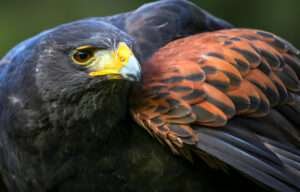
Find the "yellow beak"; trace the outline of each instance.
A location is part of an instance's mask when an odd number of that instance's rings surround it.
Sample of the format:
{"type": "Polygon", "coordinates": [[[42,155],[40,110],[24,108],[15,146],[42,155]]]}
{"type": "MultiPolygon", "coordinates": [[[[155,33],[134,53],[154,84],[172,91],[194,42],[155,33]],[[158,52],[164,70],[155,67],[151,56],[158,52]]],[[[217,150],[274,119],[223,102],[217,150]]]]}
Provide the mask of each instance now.
{"type": "Polygon", "coordinates": [[[90,71],[92,71],[88,74],[93,77],[98,76],[111,76],[112,79],[121,78],[127,79],[133,81],[139,81],[141,77],[141,68],[139,63],[132,51],[127,45],[126,43],[122,42],[120,42],[116,50],[101,50],[95,53],[95,60],[91,66],[90,67],[90,71]]]}

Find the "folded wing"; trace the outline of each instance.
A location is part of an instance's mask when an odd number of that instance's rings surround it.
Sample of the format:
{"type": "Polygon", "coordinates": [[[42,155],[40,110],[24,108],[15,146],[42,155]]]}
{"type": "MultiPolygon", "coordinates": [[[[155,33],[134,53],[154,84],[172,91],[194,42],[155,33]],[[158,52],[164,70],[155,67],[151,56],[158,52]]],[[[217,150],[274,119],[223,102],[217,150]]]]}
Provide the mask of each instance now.
{"type": "Polygon", "coordinates": [[[193,152],[204,159],[203,151],[239,170],[258,181],[278,191],[300,191],[300,133],[299,129],[300,101],[300,60],[297,56],[300,52],[288,42],[270,33],[262,31],[243,29],[232,29],[200,34],[174,41],[158,51],[148,62],[143,65],[143,84],[142,89],[135,92],[132,97],[132,112],[136,121],[140,124],[161,142],[168,145],[174,152],[190,159],[193,152]]]}

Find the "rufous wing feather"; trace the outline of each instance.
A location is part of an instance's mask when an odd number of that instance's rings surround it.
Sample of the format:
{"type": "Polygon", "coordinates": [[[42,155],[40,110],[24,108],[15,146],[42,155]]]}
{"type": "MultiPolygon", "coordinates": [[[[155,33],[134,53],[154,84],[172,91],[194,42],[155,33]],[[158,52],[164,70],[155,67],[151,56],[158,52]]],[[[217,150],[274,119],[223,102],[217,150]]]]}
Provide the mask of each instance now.
{"type": "Polygon", "coordinates": [[[167,144],[173,152],[189,158],[191,153],[200,154],[207,153],[239,170],[245,174],[266,185],[279,191],[300,191],[300,127],[300,66],[299,51],[288,42],[268,32],[246,29],[232,29],[213,32],[203,33],[174,41],[157,51],[150,60],[143,65],[143,78],[142,87],[132,93],[131,111],[136,121],[161,142],[167,144]]]}

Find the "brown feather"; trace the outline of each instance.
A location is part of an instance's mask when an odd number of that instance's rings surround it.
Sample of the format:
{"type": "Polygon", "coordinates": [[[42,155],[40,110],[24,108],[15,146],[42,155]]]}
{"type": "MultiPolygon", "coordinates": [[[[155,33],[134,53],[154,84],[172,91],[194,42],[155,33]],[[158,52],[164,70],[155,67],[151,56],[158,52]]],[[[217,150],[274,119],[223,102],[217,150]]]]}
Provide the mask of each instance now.
{"type": "MultiPolygon", "coordinates": [[[[245,29],[233,29],[199,34],[174,41],[157,51],[150,60],[143,65],[143,88],[133,95],[132,112],[139,122],[148,122],[141,124],[147,129],[155,129],[154,133],[160,130],[156,127],[163,125],[170,133],[172,140],[168,140],[167,135],[160,139],[170,146],[175,137],[183,139],[179,129],[184,127],[184,131],[188,127],[196,124],[211,127],[221,127],[225,125],[235,116],[261,117],[269,114],[272,107],[294,103],[290,93],[296,94],[300,89],[299,73],[300,63],[296,57],[297,51],[293,46],[275,35],[261,31],[245,29]]],[[[178,143],[173,145],[172,150],[179,153],[178,143]]],[[[193,129],[189,128],[188,132],[193,136],[193,129]]]]}

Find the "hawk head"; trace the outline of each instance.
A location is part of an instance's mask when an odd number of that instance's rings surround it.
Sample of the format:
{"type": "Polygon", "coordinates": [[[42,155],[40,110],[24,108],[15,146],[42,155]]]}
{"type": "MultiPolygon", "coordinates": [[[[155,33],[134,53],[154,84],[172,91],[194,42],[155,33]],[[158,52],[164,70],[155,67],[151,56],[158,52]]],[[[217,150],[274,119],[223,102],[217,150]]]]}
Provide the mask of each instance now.
{"type": "MultiPolygon", "coordinates": [[[[66,24],[44,32],[30,39],[23,42],[10,51],[0,62],[0,135],[6,139],[1,142],[8,154],[5,158],[5,164],[10,166],[5,168],[14,174],[7,174],[5,179],[8,186],[28,186],[24,183],[34,183],[38,191],[48,183],[55,179],[56,172],[66,165],[78,167],[83,164],[82,161],[94,163],[85,163],[93,165],[98,158],[105,157],[103,150],[107,149],[103,144],[118,141],[117,133],[122,127],[117,126],[125,115],[127,110],[127,96],[131,84],[140,79],[140,66],[137,58],[133,39],[117,28],[103,21],[90,19],[66,24]],[[42,170],[48,170],[47,174],[41,177],[42,170]]],[[[88,169],[88,164],[84,168],[88,169]]]]}
{"type": "MultiPolygon", "coordinates": [[[[27,107],[37,111],[45,117],[38,118],[47,118],[50,123],[50,127],[62,127],[65,129],[75,129],[76,127],[88,129],[92,129],[101,136],[105,137],[105,132],[110,129],[104,129],[103,127],[112,126],[123,116],[126,111],[127,105],[127,93],[131,83],[140,80],[141,70],[138,60],[134,53],[135,51],[134,42],[132,38],[114,26],[103,21],[95,20],[91,19],[63,25],[42,33],[37,36],[22,43],[12,50],[4,59],[11,62],[4,67],[12,69],[8,75],[11,80],[9,90],[14,93],[15,97],[22,101],[26,101],[27,107]]],[[[29,126],[39,126],[32,123],[29,126]]]]}

